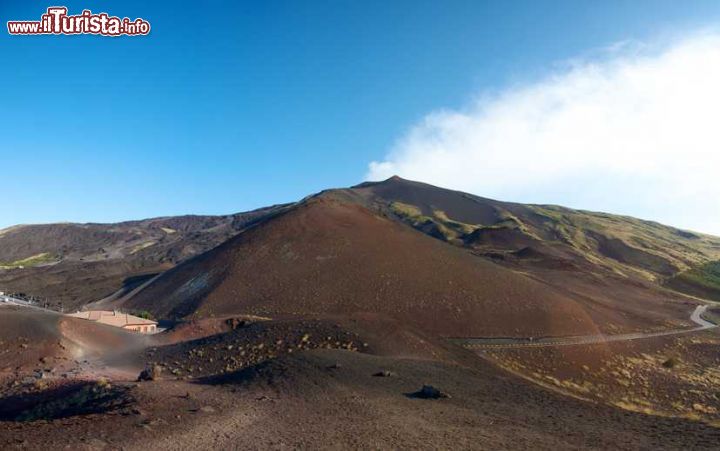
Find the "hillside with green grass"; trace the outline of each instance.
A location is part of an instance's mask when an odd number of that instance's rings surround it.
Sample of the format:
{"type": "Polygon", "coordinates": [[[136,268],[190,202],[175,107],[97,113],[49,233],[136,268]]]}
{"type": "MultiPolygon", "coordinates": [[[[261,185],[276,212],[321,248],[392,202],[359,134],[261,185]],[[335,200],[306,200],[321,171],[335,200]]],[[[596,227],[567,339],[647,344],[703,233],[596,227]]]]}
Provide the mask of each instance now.
{"type": "Polygon", "coordinates": [[[362,184],[353,189],[370,203],[390,216],[434,237],[455,245],[467,248],[480,255],[490,256],[497,261],[516,261],[530,258],[539,265],[549,264],[571,268],[581,268],[589,273],[608,272],[620,277],[651,282],[693,295],[720,299],[720,238],[626,216],[571,209],[558,206],[522,204],[497,201],[395,177],[383,182],[362,184]]]}
{"type": "Polygon", "coordinates": [[[13,269],[30,268],[48,264],[54,263],[58,261],[57,257],[49,253],[41,253],[36,255],[22,259],[17,260],[12,262],[0,262],[0,269],[13,269]]]}
{"type": "Polygon", "coordinates": [[[720,261],[714,261],[678,274],[668,281],[668,285],[679,290],[702,297],[717,301],[720,301],[720,261]]]}
{"type": "MultiPolygon", "coordinates": [[[[499,201],[395,177],[382,182],[361,184],[352,188],[324,191],[322,195],[339,201],[357,204],[455,247],[462,248],[479,257],[510,266],[519,271],[540,270],[578,271],[585,275],[620,277],[640,285],[649,283],[703,298],[720,300],[720,238],[625,216],[571,209],[552,205],[533,205],[499,201]]],[[[14,227],[0,231],[0,289],[25,292],[54,299],[78,307],[132,286],[136,276],[145,279],[220,245],[252,225],[287,211],[292,205],[282,205],[229,216],[191,216],[160,218],[114,224],[56,224],[14,227]]]]}

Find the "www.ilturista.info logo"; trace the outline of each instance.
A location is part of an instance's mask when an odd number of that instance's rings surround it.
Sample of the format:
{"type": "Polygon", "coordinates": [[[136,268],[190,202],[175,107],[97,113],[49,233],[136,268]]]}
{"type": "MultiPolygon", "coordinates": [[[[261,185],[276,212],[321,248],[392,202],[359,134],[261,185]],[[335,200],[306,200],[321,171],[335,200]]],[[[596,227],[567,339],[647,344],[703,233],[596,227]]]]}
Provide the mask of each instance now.
{"type": "Polygon", "coordinates": [[[151,27],[149,22],[141,18],[133,19],[110,16],[106,13],[96,14],[89,10],[83,10],[81,14],[72,16],[67,15],[68,7],[49,7],[46,14],[42,15],[39,21],[7,21],[8,32],[12,35],[39,35],[56,34],[60,35],[91,34],[116,37],[125,35],[130,36],[146,35],[150,33],[151,27]]]}

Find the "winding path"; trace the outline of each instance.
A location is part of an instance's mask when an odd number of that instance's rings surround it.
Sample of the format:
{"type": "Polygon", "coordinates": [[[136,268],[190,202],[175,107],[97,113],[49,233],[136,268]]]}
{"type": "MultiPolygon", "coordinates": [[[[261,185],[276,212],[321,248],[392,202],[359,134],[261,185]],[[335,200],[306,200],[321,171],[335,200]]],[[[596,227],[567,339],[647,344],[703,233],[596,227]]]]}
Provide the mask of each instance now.
{"type": "Polygon", "coordinates": [[[688,329],[680,329],[657,332],[643,333],[634,333],[611,335],[598,334],[594,335],[567,337],[560,338],[556,337],[538,338],[467,338],[453,340],[469,349],[494,349],[575,345],[594,344],[619,341],[624,341],[683,334],[715,328],[719,326],[702,318],[702,314],[708,309],[707,305],[696,306],[689,319],[699,326],[688,329]]]}

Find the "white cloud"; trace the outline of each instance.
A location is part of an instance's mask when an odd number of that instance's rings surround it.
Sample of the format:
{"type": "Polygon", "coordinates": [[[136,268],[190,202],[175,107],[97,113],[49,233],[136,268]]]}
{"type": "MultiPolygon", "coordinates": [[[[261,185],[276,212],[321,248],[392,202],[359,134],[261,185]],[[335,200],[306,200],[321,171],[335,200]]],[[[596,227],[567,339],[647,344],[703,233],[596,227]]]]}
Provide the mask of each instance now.
{"type": "Polygon", "coordinates": [[[720,235],[720,34],[705,33],[678,41],[661,49],[653,49],[649,46],[616,45],[610,56],[592,61],[579,61],[543,80],[477,98],[465,110],[441,110],[429,114],[396,143],[382,162],[371,162],[367,178],[371,181],[396,175],[503,200],[557,204],[626,214],[720,235]]]}

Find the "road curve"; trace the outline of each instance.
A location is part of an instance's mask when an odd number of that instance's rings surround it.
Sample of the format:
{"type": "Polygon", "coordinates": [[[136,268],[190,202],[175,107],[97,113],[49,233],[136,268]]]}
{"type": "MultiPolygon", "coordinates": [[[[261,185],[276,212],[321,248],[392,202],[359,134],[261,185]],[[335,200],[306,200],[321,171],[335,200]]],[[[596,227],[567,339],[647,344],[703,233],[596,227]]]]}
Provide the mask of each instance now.
{"type": "Polygon", "coordinates": [[[701,306],[697,306],[693,312],[690,319],[701,327],[698,329],[707,329],[719,326],[706,320],[701,317],[706,311],[709,305],[703,305],[701,306]]]}
{"type": "Polygon", "coordinates": [[[513,348],[559,346],[597,344],[609,342],[624,341],[683,334],[715,328],[719,326],[702,318],[702,314],[708,309],[707,305],[696,306],[689,319],[699,326],[688,329],[680,329],[647,333],[634,333],[611,335],[598,334],[593,335],[556,338],[551,337],[541,338],[470,338],[454,339],[453,341],[469,349],[496,349],[513,348]]]}

